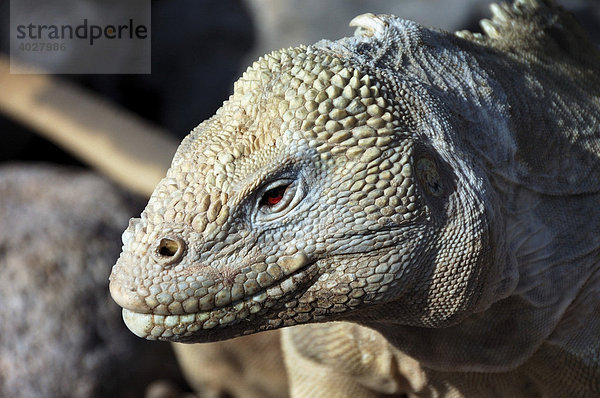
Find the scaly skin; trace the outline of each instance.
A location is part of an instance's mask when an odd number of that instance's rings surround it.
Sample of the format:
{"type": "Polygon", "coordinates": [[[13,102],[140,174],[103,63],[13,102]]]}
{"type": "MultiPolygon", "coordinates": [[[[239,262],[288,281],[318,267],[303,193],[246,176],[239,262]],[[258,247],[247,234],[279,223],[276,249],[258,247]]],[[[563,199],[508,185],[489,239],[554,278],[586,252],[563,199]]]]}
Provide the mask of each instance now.
{"type": "Polygon", "coordinates": [[[234,86],[234,93],[215,116],[200,124],[182,143],[165,178],[156,189],[140,219],[133,219],[123,237],[124,250],[113,270],[110,288],[129,328],[140,337],[181,342],[208,342],[293,325],[310,324],[285,330],[283,340],[293,396],[376,396],[380,393],[453,396],[500,395],[593,396],[600,393],[600,211],[600,56],[570,16],[546,1],[518,1],[512,6],[494,6],[494,20],[481,22],[487,35],[441,33],[391,16],[362,15],[352,22],[358,28],[356,37],[274,52],[255,62],[234,86]]]}

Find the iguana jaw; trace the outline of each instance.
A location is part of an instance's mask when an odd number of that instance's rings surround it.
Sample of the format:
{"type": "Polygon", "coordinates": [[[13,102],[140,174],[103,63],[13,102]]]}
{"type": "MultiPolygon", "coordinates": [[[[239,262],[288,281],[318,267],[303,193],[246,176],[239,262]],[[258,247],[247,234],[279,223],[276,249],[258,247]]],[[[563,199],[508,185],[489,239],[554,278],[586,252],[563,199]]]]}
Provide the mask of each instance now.
{"type": "Polygon", "coordinates": [[[318,265],[308,259],[303,252],[290,257],[283,257],[278,262],[280,278],[261,288],[252,294],[246,295],[240,299],[223,302],[215,301],[218,292],[207,300],[216,304],[212,309],[197,312],[177,314],[158,314],[139,306],[135,308],[135,300],[131,300],[131,295],[125,294],[127,291],[115,281],[111,281],[111,293],[116,302],[124,308],[122,314],[125,323],[130,330],[139,337],[151,340],[161,340],[191,342],[202,342],[211,341],[215,339],[209,330],[217,328],[227,328],[229,332],[219,331],[218,340],[258,331],[280,327],[282,320],[276,317],[271,318],[267,315],[275,305],[293,300],[295,296],[301,295],[308,284],[318,273],[318,265]],[[256,327],[256,317],[263,319],[262,326],[256,327]],[[249,321],[253,319],[252,323],[245,322],[240,325],[240,321],[249,321]],[[250,330],[246,327],[250,324],[254,325],[250,330]]]}

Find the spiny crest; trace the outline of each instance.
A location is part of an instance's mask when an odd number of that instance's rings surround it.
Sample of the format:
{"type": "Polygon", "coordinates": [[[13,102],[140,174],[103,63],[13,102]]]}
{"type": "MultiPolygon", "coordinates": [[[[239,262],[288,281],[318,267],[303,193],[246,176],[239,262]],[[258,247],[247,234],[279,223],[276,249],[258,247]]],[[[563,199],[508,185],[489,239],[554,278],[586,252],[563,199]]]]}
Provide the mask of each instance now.
{"type": "Polygon", "coordinates": [[[589,55],[587,49],[592,46],[586,34],[581,28],[572,15],[556,4],[554,0],[516,0],[511,4],[491,4],[490,9],[492,13],[492,19],[481,19],[480,24],[483,34],[463,30],[455,33],[459,37],[486,45],[490,45],[504,51],[525,51],[556,56],[561,52],[567,52],[576,57],[584,58],[589,55]]]}
{"type": "Polygon", "coordinates": [[[492,13],[492,19],[481,19],[480,25],[484,33],[473,33],[467,30],[462,30],[455,33],[458,37],[476,41],[484,41],[488,39],[505,40],[516,33],[521,33],[522,28],[532,27],[532,16],[536,14],[541,7],[556,7],[551,2],[534,0],[516,0],[512,5],[504,3],[500,4],[493,3],[489,5],[492,13]]]}

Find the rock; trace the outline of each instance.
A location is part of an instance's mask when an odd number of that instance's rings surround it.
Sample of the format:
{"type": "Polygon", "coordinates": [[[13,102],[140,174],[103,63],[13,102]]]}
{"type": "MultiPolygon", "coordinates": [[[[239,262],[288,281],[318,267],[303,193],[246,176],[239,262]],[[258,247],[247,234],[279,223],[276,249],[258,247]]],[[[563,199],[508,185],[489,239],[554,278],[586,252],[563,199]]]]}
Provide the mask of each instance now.
{"type": "Polygon", "coordinates": [[[120,251],[120,235],[130,216],[139,211],[141,202],[123,192],[92,172],[76,171],[47,165],[25,166],[12,165],[0,167],[0,297],[0,397],[140,397],[154,379],[181,380],[169,345],[146,342],[133,336],[123,325],[119,309],[110,298],[107,286],[110,270],[120,251]]]}

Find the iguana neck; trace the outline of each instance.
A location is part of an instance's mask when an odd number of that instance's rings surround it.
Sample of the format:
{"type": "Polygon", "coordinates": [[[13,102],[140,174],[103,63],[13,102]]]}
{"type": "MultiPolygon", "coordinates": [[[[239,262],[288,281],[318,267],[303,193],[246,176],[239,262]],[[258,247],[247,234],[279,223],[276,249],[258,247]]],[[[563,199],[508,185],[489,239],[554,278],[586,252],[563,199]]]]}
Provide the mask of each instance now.
{"type": "MultiPolygon", "coordinates": [[[[367,318],[357,319],[359,323],[379,331],[396,347],[421,362],[426,367],[441,371],[510,371],[527,361],[552,334],[561,327],[560,323],[569,307],[581,292],[582,288],[591,276],[600,259],[600,215],[588,206],[600,202],[600,194],[595,194],[598,200],[590,200],[589,195],[573,198],[545,196],[517,187],[518,192],[509,193],[515,200],[510,200],[501,191],[500,195],[507,200],[503,209],[506,225],[507,252],[516,253],[514,257],[518,267],[518,283],[510,296],[494,303],[485,311],[475,313],[455,325],[443,328],[427,328],[402,325],[394,322],[396,312],[402,310],[393,302],[384,304],[371,309],[367,318]],[[577,264],[577,270],[573,270],[573,264],[577,264]],[[497,333],[501,330],[511,332],[497,333]]],[[[554,341],[558,348],[567,342],[554,341]]]]}

